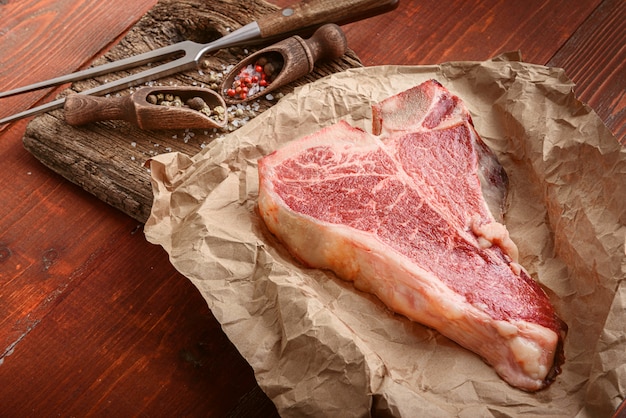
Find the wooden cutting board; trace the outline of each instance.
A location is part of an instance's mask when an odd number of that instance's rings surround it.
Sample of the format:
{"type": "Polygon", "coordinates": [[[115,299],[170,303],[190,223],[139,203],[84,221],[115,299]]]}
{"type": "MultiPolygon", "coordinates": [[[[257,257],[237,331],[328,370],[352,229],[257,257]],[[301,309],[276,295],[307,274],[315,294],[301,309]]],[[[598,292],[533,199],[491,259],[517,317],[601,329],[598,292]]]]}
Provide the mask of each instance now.
{"type": "MultiPolygon", "coordinates": [[[[61,109],[38,116],[29,123],[23,141],[25,148],[46,166],[97,197],[141,222],[145,222],[149,216],[153,200],[149,171],[144,165],[148,159],[160,153],[178,151],[193,156],[213,140],[235,129],[248,118],[253,118],[276,103],[277,98],[292,91],[295,87],[315,80],[327,75],[363,65],[353,51],[349,50],[341,59],[319,64],[313,73],[274,92],[274,100],[262,99],[240,110],[231,109],[234,119],[227,130],[187,129],[156,131],[142,130],[124,121],[108,121],[73,127],[66,123],[61,109]]],[[[127,57],[187,39],[202,43],[209,42],[263,15],[279,9],[261,0],[250,0],[244,3],[237,0],[160,0],[129,32],[122,41],[105,55],[93,63],[97,65],[127,57]]],[[[160,85],[216,87],[229,65],[233,65],[263,45],[252,48],[234,48],[221,50],[206,58],[199,70],[189,71],[155,81],[160,85]]],[[[60,95],[84,90],[128,74],[123,72],[76,83],[60,95]]],[[[118,94],[130,94],[134,89],[128,89],[118,94]]]]}

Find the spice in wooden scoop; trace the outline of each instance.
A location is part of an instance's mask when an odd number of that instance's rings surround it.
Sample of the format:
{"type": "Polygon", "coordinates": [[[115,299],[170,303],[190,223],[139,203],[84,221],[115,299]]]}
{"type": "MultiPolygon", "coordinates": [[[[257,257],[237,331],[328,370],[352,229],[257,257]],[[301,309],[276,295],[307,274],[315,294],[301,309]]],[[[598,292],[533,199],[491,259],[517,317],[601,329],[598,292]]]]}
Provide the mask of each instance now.
{"type": "Polygon", "coordinates": [[[254,53],[245,58],[230,71],[224,78],[220,92],[227,104],[235,104],[256,99],[263,94],[266,94],[312,72],[317,61],[337,58],[343,55],[347,49],[347,41],[343,32],[340,27],[334,24],[326,24],[317,29],[310,38],[305,40],[298,36],[293,36],[254,53]]]}
{"type": "Polygon", "coordinates": [[[171,94],[164,94],[156,91],[154,94],[149,94],[146,98],[147,102],[154,105],[169,106],[178,107],[195,110],[214,120],[219,123],[222,123],[225,119],[226,112],[223,106],[219,105],[212,107],[200,96],[194,96],[184,100],[180,96],[171,94]]]}
{"type": "Polygon", "coordinates": [[[192,87],[142,87],[131,95],[105,98],[78,94],[69,95],[65,102],[65,119],[69,125],[81,125],[92,122],[107,120],[125,120],[135,124],[143,129],[213,128],[224,128],[227,122],[226,111],[226,105],[222,97],[212,90],[192,87]]]}
{"type": "Polygon", "coordinates": [[[275,80],[282,68],[283,63],[281,54],[269,53],[267,55],[261,56],[256,60],[254,64],[250,64],[240,70],[239,74],[236,75],[231,86],[226,92],[228,97],[241,100],[245,100],[248,96],[252,96],[263,91],[271,82],[275,80]]]}

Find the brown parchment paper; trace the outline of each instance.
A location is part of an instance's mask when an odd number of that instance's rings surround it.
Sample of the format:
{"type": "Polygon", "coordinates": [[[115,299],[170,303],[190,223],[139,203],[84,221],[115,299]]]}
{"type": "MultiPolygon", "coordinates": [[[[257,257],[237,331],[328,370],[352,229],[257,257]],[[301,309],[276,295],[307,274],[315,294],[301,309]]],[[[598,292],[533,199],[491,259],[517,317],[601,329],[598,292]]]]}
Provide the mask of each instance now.
{"type": "Polygon", "coordinates": [[[590,108],[575,99],[573,85],[560,69],[528,64],[504,56],[485,62],[453,62],[429,66],[389,66],[352,69],[301,87],[243,127],[192,156],[176,153],[159,155],[151,163],[155,201],[145,232],[149,241],[164,246],[174,266],[198,287],[228,336],[252,366],[259,384],[285,417],[381,416],[424,417],[544,416],[593,417],[610,416],[626,394],[626,266],[624,245],[626,225],[626,153],[590,108]],[[256,212],[257,182],[257,159],[285,143],[342,119],[371,132],[371,104],[431,78],[438,80],[467,103],[478,132],[499,157],[510,178],[509,208],[504,222],[520,249],[522,265],[546,288],[557,310],[570,327],[565,346],[566,362],[558,380],[547,389],[532,395],[506,385],[483,360],[432,330],[392,313],[376,298],[360,292],[328,272],[304,268],[268,233],[256,212]]]}

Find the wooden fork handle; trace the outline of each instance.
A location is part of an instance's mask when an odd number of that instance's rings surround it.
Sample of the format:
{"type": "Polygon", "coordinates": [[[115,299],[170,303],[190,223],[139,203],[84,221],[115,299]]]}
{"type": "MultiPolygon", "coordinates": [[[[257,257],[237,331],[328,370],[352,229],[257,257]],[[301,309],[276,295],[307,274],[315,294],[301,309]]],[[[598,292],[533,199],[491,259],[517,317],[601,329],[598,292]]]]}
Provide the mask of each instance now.
{"type": "Polygon", "coordinates": [[[398,4],[398,0],[304,0],[299,3],[262,17],[256,21],[259,27],[262,38],[268,38],[273,36],[297,31],[322,25],[327,23],[346,24],[377,15],[395,9],[398,4]]]}

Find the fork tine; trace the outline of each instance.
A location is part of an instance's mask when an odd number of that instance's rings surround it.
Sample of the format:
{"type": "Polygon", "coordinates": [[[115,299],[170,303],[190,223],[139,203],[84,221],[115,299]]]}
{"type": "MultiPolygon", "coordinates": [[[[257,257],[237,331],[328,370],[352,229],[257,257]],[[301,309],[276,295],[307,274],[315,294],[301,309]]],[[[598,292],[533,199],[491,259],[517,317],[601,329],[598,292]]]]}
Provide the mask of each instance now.
{"type": "MultiPolygon", "coordinates": [[[[195,66],[195,62],[189,60],[184,56],[175,60],[138,73],[127,76],[81,92],[78,94],[106,94],[123,88],[137,85],[147,81],[155,80],[195,66]]],[[[36,115],[62,107],[66,99],[62,98],[27,110],[4,118],[0,120],[1,125],[30,116],[36,115]]]]}
{"type": "Polygon", "coordinates": [[[135,86],[148,81],[154,81],[160,78],[195,67],[195,61],[190,60],[185,56],[173,61],[165,63],[150,69],[115,80],[106,83],[82,92],[80,94],[105,94],[128,87],[135,86]]]}
{"type": "Polygon", "coordinates": [[[67,83],[110,73],[114,71],[119,71],[136,67],[143,64],[169,58],[179,53],[185,53],[185,48],[189,44],[198,45],[188,40],[183,42],[168,46],[144,53],[95,67],[39,82],[0,93],[0,98],[8,97],[14,95],[44,88],[51,87],[67,83]]]}

